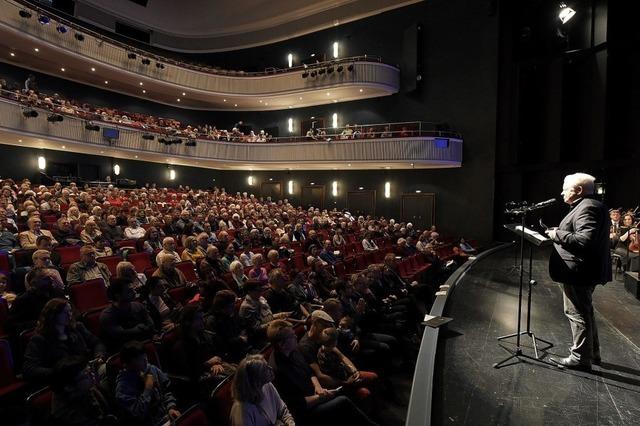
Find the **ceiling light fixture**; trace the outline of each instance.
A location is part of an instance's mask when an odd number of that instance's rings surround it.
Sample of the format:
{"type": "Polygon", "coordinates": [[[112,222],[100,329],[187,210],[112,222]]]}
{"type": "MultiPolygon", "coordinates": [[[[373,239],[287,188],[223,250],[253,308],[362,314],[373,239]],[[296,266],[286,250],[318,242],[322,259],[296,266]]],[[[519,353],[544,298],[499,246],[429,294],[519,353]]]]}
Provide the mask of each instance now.
{"type": "Polygon", "coordinates": [[[96,70],[95,67],[92,67],[91,70],[93,72],[97,71],[96,70]]]}
{"type": "Polygon", "coordinates": [[[10,55],[11,57],[15,57],[15,53],[11,52],[10,55]]]}
{"type": "Polygon", "coordinates": [[[37,48],[34,48],[34,50],[35,52],[39,52],[39,48],[35,47],[37,48]]]}
{"type": "Polygon", "coordinates": [[[570,7],[568,7],[564,2],[560,4],[560,11],[558,15],[558,17],[562,23],[562,24],[566,24],[569,20],[571,20],[576,13],[576,11],[570,7]]]}

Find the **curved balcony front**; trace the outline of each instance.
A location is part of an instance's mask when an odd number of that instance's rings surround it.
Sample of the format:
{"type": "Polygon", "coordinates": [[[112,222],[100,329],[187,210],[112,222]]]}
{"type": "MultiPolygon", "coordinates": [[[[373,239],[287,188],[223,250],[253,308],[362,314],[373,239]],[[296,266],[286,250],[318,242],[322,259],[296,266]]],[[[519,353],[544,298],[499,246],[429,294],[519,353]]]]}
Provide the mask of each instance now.
{"type": "Polygon", "coordinates": [[[0,47],[14,54],[3,60],[17,65],[98,87],[175,106],[196,109],[235,110],[271,110],[302,107],[390,95],[399,91],[399,68],[380,62],[379,58],[365,57],[346,58],[303,68],[294,68],[261,73],[234,72],[194,66],[166,58],[155,56],[107,38],[47,13],[50,22],[44,26],[38,21],[38,9],[27,9],[32,17],[26,18],[18,13],[26,7],[13,0],[2,0],[0,10],[0,47]],[[66,32],[57,31],[60,24],[65,26],[66,32]],[[83,35],[79,41],[77,34],[83,35]]]}
{"type": "Polygon", "coordinates": [[[63,121],[52,122],[48,120],[51,111],[35,108],[38,117],[26,117],[24,106],[13,101],[0,99],[0,143],[20,146],[76,152],[153,162],[220,169],[255,170],[332,170],[438,168],[460,167],[462,163],[462,139],[456,135],[444,138],[438,133],[423,132],[418,136],[408,137],[298,142],[288,142],[284,139],[269,143],[237,143],[195,139],[195,146],[187,146],[186,142],[168,145],[160,142],[163,136],[111,123],[97,123],[101,128],[97,131],[87,129],[88,121],[72,116],[63,116],[63,121]],[[119,132],[117,138],[106,138],[104,129],[115,129],[119,132]]]}

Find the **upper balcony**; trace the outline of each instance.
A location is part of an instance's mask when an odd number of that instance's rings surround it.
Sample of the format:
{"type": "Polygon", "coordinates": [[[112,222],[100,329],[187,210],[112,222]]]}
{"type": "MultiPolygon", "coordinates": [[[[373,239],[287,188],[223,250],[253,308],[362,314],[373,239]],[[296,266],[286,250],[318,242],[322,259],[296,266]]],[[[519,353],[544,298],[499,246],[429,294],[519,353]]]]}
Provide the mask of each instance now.
{"type": "Polygon", "coordinates": [[[248,73],[197,66],[138,50],[32,6],[28,7],[16,0],[0,0],[0,47],[4,61],[48,74],[113,91],[182,108],[240,111],[271,110],[303,107],[391,95],[399,91],[399,68],[383,63],[379,58],[365,56],[340,59],[308,66],[269,70],[259,73],[248,73]]]}
{"type": "MultiPolygon", "coordinates": [[[[73,116],[60,114],[62,121],[53,119],[51,110],[27,107],[16,101],[0,97],[0,143],[28,147],[67,151],[170,164],[232,170],[332,170],[371,170],[461,167],[462,161],[462,138],[456,133],[429,130],[420,123],[405,123],[376,125],[376,131],[361,139],[344,139],[327,128],[327,134],[317,140],[302,138],[277,138],[268,143],[231,142],[181,137],[134,128],[117,123],[91,122],[77,113],[73,116]],[[38,113],[36,117],[27,113],[33,110],[38,113]]],[[[366,132],[369,126],[362,126],[366,132]]]]}

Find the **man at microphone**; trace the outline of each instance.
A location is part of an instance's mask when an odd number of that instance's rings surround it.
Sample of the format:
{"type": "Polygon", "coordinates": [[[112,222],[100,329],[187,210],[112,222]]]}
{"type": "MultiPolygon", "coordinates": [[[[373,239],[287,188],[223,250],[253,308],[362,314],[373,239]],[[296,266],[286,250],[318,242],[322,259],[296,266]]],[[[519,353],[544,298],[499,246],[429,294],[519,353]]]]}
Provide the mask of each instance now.
{"type": "Polygon", "coordinates": [[[571,206],[570,212],[563,218],[558,227],[545,231],[554,244],[549,264],[550,275],[553,280],[562,284],[565,314],[570,322],[573,339],[570,355],[565,358],[551,359],[559,365],[573,369],[591,370],[592,364],[600,365],[599,343],[592,302],[592,295],[596,285],[606,283],[612,279],[609,246],[609,227],[607,207],[593,197],[595,182],[594,177],[584,173],[576,173],[565,177],[562,191],[563,201],[571,206]]]}

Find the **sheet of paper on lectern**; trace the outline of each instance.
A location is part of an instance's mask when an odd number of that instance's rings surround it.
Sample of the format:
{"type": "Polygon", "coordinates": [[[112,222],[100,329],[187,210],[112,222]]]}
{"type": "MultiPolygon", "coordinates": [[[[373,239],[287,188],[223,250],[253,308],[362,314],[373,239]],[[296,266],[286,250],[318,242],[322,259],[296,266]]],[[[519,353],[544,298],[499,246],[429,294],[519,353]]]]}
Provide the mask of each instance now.
{"type": "MultiPolygon", "coordinates": [[[[525,227],[524,230],[525,233],[542,242],[547,240],[548,238],[539,233],[535,231],[525,227]]],[[[522,231],[523,227],[520,225],[514,228],[518,231],[522,231]]]]}

